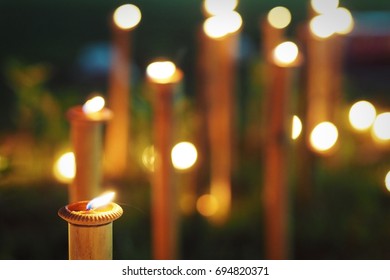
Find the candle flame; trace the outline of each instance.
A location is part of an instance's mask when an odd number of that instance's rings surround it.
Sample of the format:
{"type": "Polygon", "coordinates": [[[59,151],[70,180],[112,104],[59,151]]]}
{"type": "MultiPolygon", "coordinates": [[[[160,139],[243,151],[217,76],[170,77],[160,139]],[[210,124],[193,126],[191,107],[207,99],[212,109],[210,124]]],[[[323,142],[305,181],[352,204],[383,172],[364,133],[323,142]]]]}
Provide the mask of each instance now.
{"type": "Polygon", "coordinates": [[[105,206],[110,202],[112,201],[115,195],[115,192],[109,192],[105,194],[104,194],[89,201],[86,207],[86,210],[90,210],[105,206]]]}
{"type": "Polygon", "coordinates": [[[83,110],[86,114],[90,114],[95,113],[100,111],[104,108],[105,104],[105,101],[103,97],[99,96],[96,96],[92,98],[86,101],[86,102],[83,106],[83,110]]]}

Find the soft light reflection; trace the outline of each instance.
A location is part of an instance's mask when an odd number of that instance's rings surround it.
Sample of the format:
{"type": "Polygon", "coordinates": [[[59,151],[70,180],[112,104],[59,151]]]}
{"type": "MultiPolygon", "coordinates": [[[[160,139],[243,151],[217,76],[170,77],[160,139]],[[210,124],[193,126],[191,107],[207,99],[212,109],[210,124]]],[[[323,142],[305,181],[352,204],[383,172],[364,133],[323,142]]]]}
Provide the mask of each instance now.
{"type": "Polygon", "coordinates": [[[384,140],[382,141],[390,140],[390,113],[386,112],[378,115],[377,116],[374,122],[373,127],[373,133],[375,137],[379,140],[384,140]]]}
{"type": "Polygon", "coordinates": [[[309,24],[310,30],[314,35],[320,38],[324,39],[328,38],[334,34],[335,30],[334,26],[332,22],[332,18],[328,15],[317,15],[311,19],[309,24]]]}
{"type": "Polygon", "coordinates": [[[204,10],[210,15],[215,16],[213,15],[218,15],[232,11],[236,8],[238,4],[238,0],[205,0],[204,3],[204,10]]]}
{"type": "Polygon", "coordinates": [[[99,208],[105,206],[110,203],[113,199],[115,195],[115,192],[108,192],[104,194],[89,201],[86,207],[86,210],[91,210],[99,208]]]}
{"type": "Polygon", "coordinates": [[[146,71],[147,75],[154,81],[158,83],[166,83],[170,82],[174,75],[176,71],[176,67],[174,63],[170,61],[157,61],[159,62],[154,62],[148,65],[146,71]]]}
{"type": "Polygon", "coordinates": [[[114,11],[113,18],[115,23],[119,28],[127,30],[137,26],[141,19],[141,12],[137,6],[130,4],[126,4],[119,7],[114,11]]]}
{"type": "Polygon", "coordinates": [[[208,217],[213,215],[217,212],[219,207],[217,199],[212,195],[208,194],[205,194],[198,198],[196,205],[196,207],[199,213],[204,216],[208,217]]]}
{"type": "Polygon", "coordinates": [[[218,39],[228,35],[229,34],[237,32],[241,28],[242,24],[242,19],[239,13],[233,11],[230,12],[214,16],[206,19],[203,25],[203,29],[206,35],[211,38],[218,39]]]}
{"type": "Polygon", "coordinates": [[[291,136],[293,140],[297,139],[300,135],[302,131],[302,123],[299,117],[295,115],[294,114],[292,121],[292,134],[291,136]]]}
{"type": "Polygon", "coordinates": [[[385,185],[388,191],[390,192],[390,172],[389,170],[385,177],[385,185]]]}
{"type": "Polygon", "coordinates": [[[332,11],[336,9],[339,5],[339,0],[311,0],[311,5],[314,11],[320,14],[324,14],[332,11]]]}
{"type": "Polygon", "coordinates": [[[282,66],[286,66],[290,65],[294,62],[295,62],[298,56],[299,52],[298,48],[296,44],[290,41],[287,41],[280,44],[274,49],[273,54],[274,61],[277,65],[282,66]]]}
{"type": "Polygon", "coordinates": [[[286,8],[281,6],[279,6],[270,10],[267,16],[267,19],[270,25],[278,29],[282,29],[286,27],[290,24],[291,20],[291,15],[290,11],[286,8]]]}
{"type": "Polygon", "coordinates": [[[322,122],[315,127],[311,133],[310,137],[310,141],[311,145],[316,151],[323,152],[327,151],[333,147],[336,143],[338,138],[338,131],[335,125],[329,122],[322,122]]]}
{"type": "Polygon", "coordinates": [[[350,110],[349,113],[349,121],[353,128],[360,131],[366,130],[371,127],[375,120],[376,116],[376,110],[374,106],[369,102],[364,100],[356,102],[352,105],[350,110]]]}
{"type": "Polygon", "coordinates": [[[183,170],[191,168],[195,163],[197,159],[197,150],[195,146],[191,143],[189,142],[180,142],[174,146],[171,152],[171,156],[173,167],[179,170],[183,170]]]}
{"type": "Polygon", "coordinates": [[[104,108],[105,104],[105,101],[103,97],[99,96],[96,96],[86,101],[82,108],[83,112],[87,114],[92,114],[100,111],[104,108]]]}
{"type": "Polygon", "coordinates": [[[155,163],[156,157],[155,150],[153,145],[151,145],[144,149],[143,153],[142,154],[142,163],[147,170],[151,172],[154,172],[155,168],[155,163]]]}
{"type": "Polygon", "coordinates": [[[73,152],[67,152],[60,156],[56,161],[53,167],[53,171],[55,178],[59,181],[63,183],[69,183],[74,179],[75,175],[75,157],[73,152]]]}

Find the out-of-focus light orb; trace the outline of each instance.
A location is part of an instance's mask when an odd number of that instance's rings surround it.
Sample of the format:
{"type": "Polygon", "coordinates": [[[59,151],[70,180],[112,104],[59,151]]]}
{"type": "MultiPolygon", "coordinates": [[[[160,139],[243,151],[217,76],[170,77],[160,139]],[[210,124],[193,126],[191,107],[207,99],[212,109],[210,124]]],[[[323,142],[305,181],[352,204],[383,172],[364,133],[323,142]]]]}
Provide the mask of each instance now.
{"type": "Polygon", "coordinates": [[[180,142],[174,146],[171,152],[171,156],[173,167],[179,170],[183,170],[188,169],[194,165],[197,159],[197,150],[195,146],[191,143],[189,142],[180,142]]]}
{"type": "Polygon", "coordinates": [[[388,191],[390,192],[390,172],[389,170],[385,177],[385,185],[388,191]]]}
{"type": "Polygon", "coordinates": [[[294,114],[292,121],[292,134],[291,136],[293,140],[297,139],[300,135],[302,131],[302,123],[299,117],[295,115],[294,114]]]}
{"type": "Polygon", "coordinates": [[[287,8],[280,6],[279,6],[270,10],[267,16],[267,19],[270,25],[277,29],[282,29],[286,27],[290,24],[291,20],[292,17],[290,12],[287,8]]]}
{"type": "Polygon", "coordinates": [[[146,147],[143,152],[141,157],[142,163],[147,170],[151,172],[154,172],[155,170],[155,165],[156,155],[155,150],[153,145],[146,147]]]}
{"type": "Polygon", "coordinates": [[[274,49],[273,54],[274,61],[277,65],[282,66],[286,66],[290,65],[294,62],[295,62],[298,56],[299,52],[298,48],[296,44],[290,41],[287,41],[280,44],[274,49]]]}
{"type": "Polygon", "coordinates": [[[377,116],[375,120],[372,129],[373,127],[373,132],[375,137],[380,140],[387,141],[385,140],[390,140],[390,112],[386,112],[378,115],[377,116]]]}
{"type": "Polygon", "coordinates": [[[376,110],[374,106],[369,102],[364,100],[354,103],[351,107],[349,113],[349,119],[351,126],[357,130],[362,131],[366,130],[371,127],[375,120],[376,116],[376,110]]]}
{"type": "Polygon", "coordinates": [[[140,9],[136,6],[132,4],[126,4],[119,7],[114,11],[113,18],[115,23],[119,28],[127,30],[133,28],[138,25],[141,19],[141,13],[140,9]]]}
{"type": "Polygon", "coordinates": [[[318,15],[314,17],[310,20],[309,26],[310,30],[313,34],[319,38],[324,39],[328,38],[334,34],[335,33],[335,29],[332,18],[328,14],[326,15],[318,15]]]}
{"type": "Polygon", "coordinates": [[[242,19],[239,13],[234,11],[226,13],[210,17],[206,19],[203,25],[203,29],[206,35],[211,38],[218,39],[226,36],[231,33],[233,33],[237,31],[241,28],[242,24],[242,19]]]}
{"type": "Polygon", "coordinates": [[[55,178],[59,181],[63,183],[69,183],[74,179],[76,170],[75,163],[75,157],[73,152],[66,152],[57,159],[53,167],[53,171],[55,178]]]}
{"type": "Polygon", "coordinates": [[[205,0],[204,3],[204,9],[206,13],[212,16],[217,15],[223,14],[234,10],[237,6],[238,4],[238,0],[205,0]]]}
{"type": "Polygon", "coordinates": [[[105,105],[105,101],[103,97],[99,96],[96,96],[86,101],[82,108],[83,112],[87,114],[92,114],[98,112],[103,109],[105,105]]]}
{"type": "Polygon", "coordinates": [[[218,210],[219,206],[218,201],[215,197],[215,196],[209,194],[205,194],[198,198],[196,205],[196,207],[199,213],[204,216],[209,217],[215,214],[218,210]]]}
{"type": "Polygon", "coordinates": [[[324,14],[332,11],[336,9],[339,5],[339,0],[311,0],[311,5],[314,11],[320,14],[324,14]]]}
{"type": "Polygon", "coordinates": [[[335,125],[329,122],[322,122],[315,127],[311,133],[310,138],[310,143],[313,148],[317,151],[322,152],[328,151],[330,149],[336,144],[338,137],[338,131],[335,125]]]}
{"type": "Polygon", "coordinates": [[[348,9],[341,7],[340,7],[335,10],[329,14],[329,18],[333,21],[331,21],[333,26],[334,26],[334,31],[339,34],[346,34],[350,33],[353,29],[354,25],[354,21],[351,13],[348,9]]]}
{"type": "Polygon", "coordinates": [[[174,75],[176,71],[176,67],[174,63],[170,61],[157,61],[159,62],[154,62],[148,65],[146,71],[147,75],[154,81],[160,83],[162,83],[169,82],[174,75]]]}

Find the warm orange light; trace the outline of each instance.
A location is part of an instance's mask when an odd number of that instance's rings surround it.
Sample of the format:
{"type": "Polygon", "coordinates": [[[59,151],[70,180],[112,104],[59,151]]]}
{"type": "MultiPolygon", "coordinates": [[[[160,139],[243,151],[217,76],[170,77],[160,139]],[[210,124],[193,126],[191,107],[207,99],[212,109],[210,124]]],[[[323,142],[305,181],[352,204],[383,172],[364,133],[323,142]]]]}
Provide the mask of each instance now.
{"type": "Polygon", "coordinates": [[[196,207],[199,213],[202,215],[207,217],[212,216],[217,212],[219,207],[217,199],[216,200],[215,196],[208,194],[204,194],[206,195],[203,195],[197,200],[196,207]]]}
{"type": "Polygon", "coordinates": [[[376,110],[374,106],[369,102],[364,100],[356,102],[352,105],[350,110],[349,113],[349,120],[352,127],[359,131],[363,131],[368,129],[371,127],[375,120],[376,116],[376,110]]]}
{"type": "Polygon", "coordinates": [[[226,13],[217,15],[206,19],[203,25],[203,30],[207,36],[214,39],[218,39],[226,36],[229,34],[237,32],[241,28],[242,24],[242,19],[239,13],[233,11],[226,13]]]}
{"type": "Polygon", "coordinates": [[[311,133],[310,138],[310,143],[311,145],[316,151],[321,152],[326,152],[332,148],[336,143],[338,138],[338,132],[337,127],[333,124],[329,122],[322,122],[315,127],[311,133]]]}
{"type": "Polygon", "coordinates": [[[63,183],[69,183],[74,179],[75,175],[75,157],[73,153],[74,152],[67,152],[63,154],[56,160],[56,161],[53,167],[53,171],[55,178],[59,181],[63,183]]]}
{"type": "Polygon", "coordinates": [[[99,96],[95,96],[87,101],[86,102],[83,106],[82,109],[86,114],[91,114],[96,113],[100,111],[104,108],[105,104],[105,101],[103,97],[99,96]]]}
{"type": "Polygon", "coordinates": [[[86,210],[91,210],[105,206],[110,203],[113,199],[115,195],[115,192],[108,192],[104,194],[89,201],[86,207],[86,210]]]}
{"type": "Polygon", "coordinates": [[[237,6],[238,4],[238,0],[205,0],[203,6],[206,13],[212,16],[222,14],[233,11],[237,6]]]}
{"type": "Polygon", "coordinates": [[[175,168],[179,170],[185,170],[191,168],[195,163],[197,159],[197,152],[196,148],[192,143],[188,142],[180,142],[173,147],[171,154],[172,163],[174,167],[175,168]]]}
{"type": "Polygon", "coordinates": [[[267,16],[267,19],[270,25],[278,29],[282,29],[286,27],[290,24],[291,20],[291,15],[290,11],[286,8],[281,6],[279,6],[270,10],[267,16]]]}
{"type": "Polygon", "coordinates": [[[288,41],[287,41],[280,44],[274,49],[273,54],[273,58],[276,65],[283,67],[289,66],[292,64],[297,60],[299,52],[297,45],[295,43],[288,41]]]}
{"type": "Polygon", "coordinates": [[[119,28],[127,30],[131,29],[138,25],[141,19],[141,12],[137,6],[130,4],[126,4],[119,7],[114,11],[113,18],[115,23],[119,28]]]}

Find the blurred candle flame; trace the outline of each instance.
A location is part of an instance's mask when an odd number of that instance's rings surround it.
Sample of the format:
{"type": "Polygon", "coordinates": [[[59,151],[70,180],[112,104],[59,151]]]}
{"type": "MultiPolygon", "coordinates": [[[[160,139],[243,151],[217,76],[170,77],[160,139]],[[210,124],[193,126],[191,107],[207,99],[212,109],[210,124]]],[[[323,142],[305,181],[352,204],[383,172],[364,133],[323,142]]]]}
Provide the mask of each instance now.
{"type": "Polygon", "coordinates": [[[115,195],[115,192],[109,192],[105,194],[104,194],[89,201],[86,207],[86,210],[90,210],[105,206],[112,201],[115,195]]]}
{"type": "Polygon", "coordinates": [[[89,114],[97,113],[103,109],[105,105],[105,101],[103,97],[99,96],[96,96],[86,101],[82,108],[84,112],[84,113],[89,114]]]}

